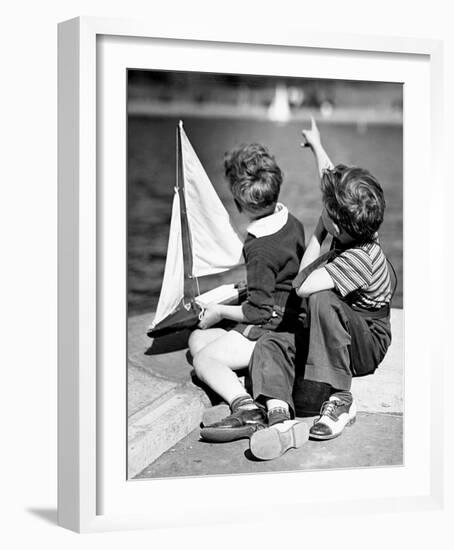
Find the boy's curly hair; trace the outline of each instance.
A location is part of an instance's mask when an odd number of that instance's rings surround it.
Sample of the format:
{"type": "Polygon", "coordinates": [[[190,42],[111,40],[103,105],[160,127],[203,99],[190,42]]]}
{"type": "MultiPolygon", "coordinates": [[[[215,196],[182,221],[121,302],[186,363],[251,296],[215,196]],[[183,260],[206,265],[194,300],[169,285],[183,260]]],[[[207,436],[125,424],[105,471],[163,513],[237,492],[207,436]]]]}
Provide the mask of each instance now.
{"type": "Polygon", "coordinates": [[[229,182],[231,191],[236,202],[241,208],[250,212],[270,211],[276,206],[283,178],[282,173],[274,158],[265,147],[259,144],[241,145],[225,155],[224,164],[225,175],[229,182]]]}
{"type": "Polygon", "coordinates": [[[357,241],[364,242],[371,241],[381,225],[383,221],[385,206],[384,194],[381,186],[375,177],[365,169],[338,164],[333,170],[324,170],[321,182],[322,194],[324,205],[331,219],[357,241]]]}

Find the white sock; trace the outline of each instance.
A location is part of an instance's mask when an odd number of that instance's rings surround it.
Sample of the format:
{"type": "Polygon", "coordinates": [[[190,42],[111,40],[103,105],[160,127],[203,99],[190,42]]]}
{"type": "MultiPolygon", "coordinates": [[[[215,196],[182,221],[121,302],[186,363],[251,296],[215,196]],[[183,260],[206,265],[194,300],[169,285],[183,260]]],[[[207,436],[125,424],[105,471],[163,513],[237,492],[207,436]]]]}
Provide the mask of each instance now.
{"type": "Polygon", "coordinates": [[[285,410],[289,413],[289,405],[285,401],[277,399],[270,399],[266,401],[267,410],[269,411],[273,410],[271,409],[281,408],[285,410]]]}
{"type": "Polygon", "coordinates": [[[252,404],[248,404],[242,405],[238,408],[245,410],[249,410],[258,409],[258,406],[254,403],[250,403],[252,404]]]}

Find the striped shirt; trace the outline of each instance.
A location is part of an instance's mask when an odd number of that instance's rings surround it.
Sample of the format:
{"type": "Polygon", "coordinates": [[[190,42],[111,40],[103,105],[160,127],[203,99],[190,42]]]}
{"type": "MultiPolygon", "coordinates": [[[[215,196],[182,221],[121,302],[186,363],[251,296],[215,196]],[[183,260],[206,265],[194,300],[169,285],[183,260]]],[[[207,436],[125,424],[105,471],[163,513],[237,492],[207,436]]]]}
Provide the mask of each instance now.
{"type": "Polygon", "coordinates": [[[372,242],[347,249],[341,253],[325,266],[333,281],[337,292],[351,305],[370,310],[375,310],[389,303],[392,296],[390,276],[386,258],[378,242],[372,242]]]}

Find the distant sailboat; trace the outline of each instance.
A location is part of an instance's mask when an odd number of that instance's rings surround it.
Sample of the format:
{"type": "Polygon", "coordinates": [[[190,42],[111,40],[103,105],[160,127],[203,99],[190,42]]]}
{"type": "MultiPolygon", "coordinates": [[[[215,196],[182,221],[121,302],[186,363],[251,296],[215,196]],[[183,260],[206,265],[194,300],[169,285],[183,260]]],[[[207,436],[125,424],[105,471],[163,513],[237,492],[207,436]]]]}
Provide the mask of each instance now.
{"type": "Polygon", "coordinates": [[[289,105],[289,95],[287,87],[282,82],[276,85],[274,97],[272,102],[268,110],[268,118],[273,121],[283,123],[287,122],[291,117],[291,111],[289,105]]]}
{"type": "Polygon", "coordinates": [[[240,295],[246,289],[234,284],[226,284],[200,295],[198,278],[226,271],[241,264],[243,243],[231,222],[229,215],[218,196],[192,146],[180,121],[177,130],[177,179],[174,193],[165,269],[156,313],[153,321],[147,332],[148,336],[153,337],[196,326],[202,309],[199,303],[233,303],[238,301],[240,295]],[[187,259],[187,268],[185,272],[185,255],[187,259]],[[179,178],[180,162],[182,178],[179,178]]]}

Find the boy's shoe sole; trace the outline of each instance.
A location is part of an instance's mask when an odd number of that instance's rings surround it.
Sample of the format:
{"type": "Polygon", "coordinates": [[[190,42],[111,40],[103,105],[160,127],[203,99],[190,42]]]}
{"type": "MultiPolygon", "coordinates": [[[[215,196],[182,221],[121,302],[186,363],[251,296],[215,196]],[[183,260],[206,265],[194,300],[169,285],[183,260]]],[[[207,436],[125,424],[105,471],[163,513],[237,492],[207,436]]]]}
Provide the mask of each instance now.
{"type": "Polygon", "coordinates": [[[288,450],[292,448],[299,448],[308,440],[309,434],[308,426],[303,422],[293,420],[289,420],[284,422],[256,432],[252,436],[250,442],[250,450],[254,457],[263,460],[269,460],[277,458],[282,455],[288,450]]]}
{"type": "Polygon", "coordinates": [[[338,437],[342,434],[345,427],[349,427],[353,425],[356,421],[356,416],[355,416],[349,420],[344,426],[341,430],[336,433],[334,433],[323,435],[314,433],[310,430],[309,434],[310,438],[310,439],[321,440],[330,440],[338,437]]]}

